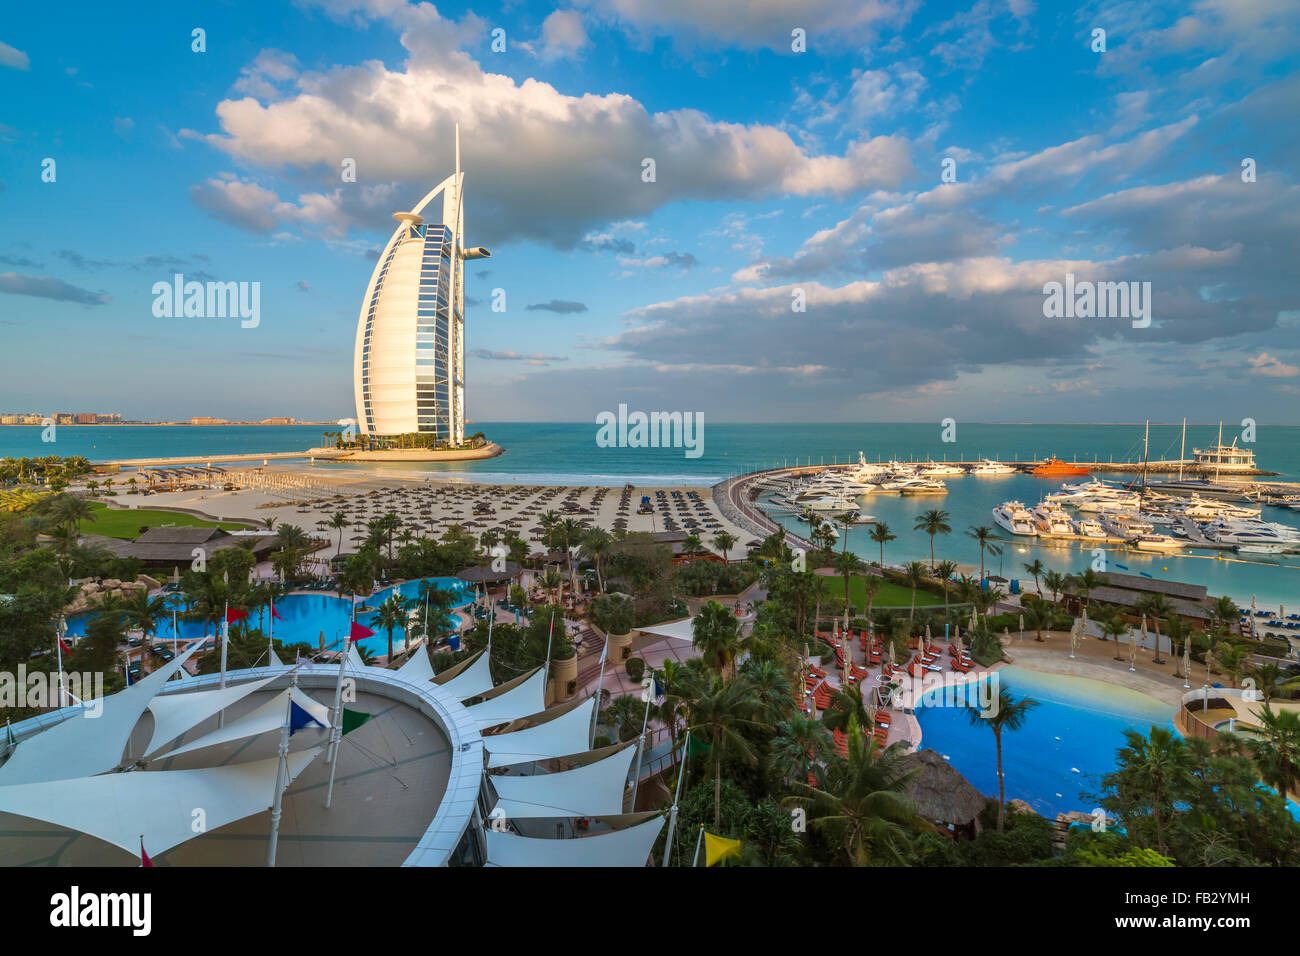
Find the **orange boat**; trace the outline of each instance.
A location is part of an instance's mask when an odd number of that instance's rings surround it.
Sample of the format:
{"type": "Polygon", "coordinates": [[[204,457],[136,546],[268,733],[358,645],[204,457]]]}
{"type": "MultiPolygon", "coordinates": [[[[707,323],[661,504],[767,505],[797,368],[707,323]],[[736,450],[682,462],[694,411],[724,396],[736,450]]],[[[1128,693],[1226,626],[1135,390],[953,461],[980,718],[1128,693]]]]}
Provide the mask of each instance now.
{"type": "Polygon", "coordinates": [[[1030,474],[1039,476],[1056,477],[1081,476],[1090,474],[1090,468],[1065,463],[1054,457],[1050,457],[1030,471],[1030,474]]]}

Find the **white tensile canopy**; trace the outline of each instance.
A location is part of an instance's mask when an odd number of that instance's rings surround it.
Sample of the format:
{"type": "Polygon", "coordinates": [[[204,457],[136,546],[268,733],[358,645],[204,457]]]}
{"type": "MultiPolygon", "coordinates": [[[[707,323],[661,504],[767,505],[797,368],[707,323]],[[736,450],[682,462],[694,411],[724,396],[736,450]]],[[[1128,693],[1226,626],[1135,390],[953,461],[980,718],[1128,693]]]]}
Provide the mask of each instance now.
{"type": "Polygon", "coordinates": [[[507,819],[546,817],[591,817],[622,813],[624,794],[631,762],[636,752],[635,743],[629,743],[622,749],[596,762],[563,772],[525,776],[493,776],[489,778],[499,797],[496,808],[501,809],[507,819]]]}
{"type": "Polygon", "coordinates": [[[682,640],[693,643],[694,638],[693,625],[695,619],[689,617],[676,621],[672,621],[646,627],[639,627],[635,629],[645,635],[671,638],[678,640],[682,640]]]}
{"type": "Polygon", "coordinates": [[[204,641],[198,639],[171,661],[122,691],[80,708],[80,712],[30,738],[19,743],[7,762],[0,769],[0,787],[50,780],[85,777],[111,770],[119,765],[133,729],[155,695],[204,641]]]}
{"type": "Polygon", "coordinates": [[[630,827],[581,838],[565,839],[532,838],[490,829],[486,833],[488,866],[543,867],[639,867],[645,865],[665,820],[663,813],[656,813],[652,818],[630,827]]]}
{"type": "Polygon", "coordinates": [[[573,708],[546,722],[517,731],[483,736],[483,745],[489,756],[487,766],[493,768],[580,753],[590,749],[590,729],[596,700],[594,696],[574,706],[570,704],[560,706],[573,708]]]}
{"type": "Polygon", "coordinates": [[[511,682],[514,686],[501,685],[502,691],[493,697],[468,707],[469,714],[478,722],[480,730],[537,713],[545,709],[545,699],[546,673],[544,668],[539,667],[530,675],[511,682]]]}
{"type": "Polygon", "coordinates": [[[276,653],[273,645],[268,645],[269,662],[269,666],[276,667],[284,666],[276,653]]]}
{"type": "Polygon", "coordinates": [[[347,657],[349,666],[359,669],[365,669],[367,666],[357,650],[356,645],[354,641],[348,640],[348,652],[347,657]]]}
{"type": "Polygon", "coordinates": [[[401,665],[396,672],[399,677],[413,683],[424,683],[434,678],[435,674],[427,652],[424,646],[420,645],[408,660],[401,665]]]}
{"type": "MultiPolygon", "coordinates": [[[[0,787],[0,807],[7,812],[85,833],[137,854],[142,834],[147,852],[158,854],[203,833],[268,809],[273,801],[278,768],[278,756],[269,759],[219,767],[193,770],[120,773],[0,787]],[[199,832],[193,828],[195,807],[204,809],[205,828],[199,832]]],[[[287,755],[289,781],[293,780],[324,748],[318,747],[287,755]]]]}
{"type": "MultiPolygon", "coordinates": [[[[461,701],[484,694],[493,688],[488,657],[486,651],[480,651],[477,657],[472,659],[472,663],[462,662],[463,669],[457,671],[444,682],[434,680],[445,690],[450,692],[461,701]]],[[[453,674],[454,669],[443,674],[453,674]]]]}
{"type": "Polygon", "coordinates": [[[203,721],[274,680],[280,675],[209,690],[155,696],[149,703],[148,708],[154,715],[154,730],[150,741],[144,751],[144,756],[150,755],[203,721]]]}
{"type": "Polygon", "coordinates": [[[232,722],[176,749],[164,752],[160,757],[173,757],[196,750],[277,730],[282,726],[286,712],[286,695],[291,693],[294,701],[320,723],[322,728],[328,729],[330,725],[329,708],[315,701],[296,686],[279,693],[257,708],[232,722]]]}

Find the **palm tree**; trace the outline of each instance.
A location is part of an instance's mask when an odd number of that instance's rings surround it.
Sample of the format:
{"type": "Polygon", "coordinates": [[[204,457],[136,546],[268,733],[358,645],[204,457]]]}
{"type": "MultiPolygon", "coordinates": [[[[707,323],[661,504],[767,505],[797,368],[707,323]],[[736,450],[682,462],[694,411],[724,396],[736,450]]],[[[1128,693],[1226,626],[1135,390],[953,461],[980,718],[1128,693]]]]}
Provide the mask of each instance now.
{"type": "Polygon", "coordinates": [[[741,643],[738,624],[734,616],[722,605],[715,601],[708,601],[693,621],[693,642],[709,667],[720,674],[734,662],[741,643]]]}
{"type": "Polygon", "coordinates": [[[882,570],[884,567],[884,545],[888,542],[896,539],[897,536],[891,533],[888,524],[883,522],[877,522],[869,534],[870,539],[880,545],[880,563],[882,570]]]}
{"type": "Polygon", "coordinates": [[[1035,583],[1035,592],[1041,595],[1041,591],[1039,581],[1040,577],[1047,570],[1040,559],[1036,559],[1031,562],[1025,563],[1022,565],[1026,573],[1030,574],[1033,578],[1035,583]]]}
{"type": "Polygon", "coordinates": [[[1227,627],[1236,622],[1240,613],[1239,609],[1228,595],[1223,595],[1214,599],[1210,608],[1211,619],[1227,627]]]}
{"type": "Polygon", "coordinates": [[[1005,776],[1003,768],[1003,733],[1009,731],[1013,732],[1023,728],[1029,713],[1039,702],[1029,697],[1015,699],[1006,688],[1000,688],[997,700],[989,712],[970,707],[967,712],[973,727],[987,726],[995,735],[998,787],[999,791],[997,825],[999,831],[1004,830],[1005,806],[1005,776]]]}
{"type": "Polygon", "coordinates": [[[388,659],[391,664],[393,657],[393,633],[396,628],[402,628],[404,636],[411,609],[415,603],[411,598],[406,598],[395,592],[378,606],[376,617],[376,624],[387,632],[388,646],[388,659]]]}
{"type": "Polygon", "coordinates": [[[757,754],[742,732],[763,730],[768,727],[758,716],[761,704],[752,686],[744,678],[726,681],[718,674],[697,678],[689,694],[689,731],[699,733],[710,742],[714,766],[714,827],[720,826],[721,768],[724,752],[731,752],[748,765],[757,764],[757,754]]]}
{"type": "Polygon", "coordinates": [[[866,601],[866,618],[870,629],[872,625],[872,617],[874,600],[883,582],[882,578],[874,574],[866,574],[861,578],[866,601]]]}
{"type": "Polygon", "coordinates": [[[949,582],[956,573],[958,566],[955,561],[946,560],[938,563],[936,570],[936,576],[942,585],[945,611],[945,622],[949,617],[949,582]]]}
{"type": "Polygon", "coordinates": [[[682,543],[683,552],[688,555],[694,555],[700,552],[702,548],[702,539],[698,534],[692,533],[686,536],[682,543]]]}
{"type": "Polygon", "coordinates": [[[274,515],[260,520],[262,520],[264,526],[267,531],[274,531],[278,520],[274,515]]]}
{"type": "Polygon", "coordinates": [[[1080,573],[1069,576],[1068,583],[1069,589],[1075,592],[1083,602],[1085,608],[1089,607],[1089,596],[1092,591],[1104,584],[1104,580],[1090,567],[1080,573]]]}
{"type": "Polygon", "coordinates": [[[844,627],[848,628],[850,601],[850,584],[852,576],[861,570],[861,561],[856,555],[846,551],[836,555],[834,563],[836,571],[843,577],[844,591],[844,627]]]}
{"type": "Polygon", "coordinates": [[[338,531],[338,544],[336,552],[336,558],[341,555],[342,535],[343,531],[348,527],[349,519],[346,513],[342,511],[338,511],[330,518],[328,523],[329,527],[338,531]]]}
{"type": "Polygon", "coordinates": [[[734,535],[724,531],[715,535],[713,539],[713,545],[724,559],[728,559],[728,553],[738,544],[738,540],[734,535]]]}
{"type": "Polygon", "coordinates": [[[583,533],[580,544],[581,553],[584,557],[593,561],[596,571],[599,590],[603,593],[605,589],[603,574],[603,557],[609,550],[613,543],[613,538],[607,530],[598,526],[593,526],[583,533]]]}
{"type": "Polygon", "coordinates": [[[1166,635],[1170,641],[1175,665],[1174,676],[1188,676],[1181,673],[1181,664],[1183,653],[1183,647],[1186,641],[1190,640],[1193,629],[1180,615],[1175,614],[1169,617],[1166,622],[1166,635]]]}
{"type": "Polygon", "coordinates": [[[1300,777],[1300,713],[1293,710],[1275,712],[1267,701],[1257,715],[1264,739],[1250,740],[1249,746],[1261,774],[1279,793],[1284,795],[1296,788],[1297,781],[1300,777]]]}
{"type": "Polygon", "coordinates": [[[566,557],[571,590],[576,593],[576,582],[574,576],[574,570],[573,553],[570,546],[579,540],[584,530],[581,524],[575,518],[565,518],[556,525],[556,532],[562,542],[566,557]]]}
{"type": "Polygon", "coordinates": [[[773,763],[785,781],[805,781],[813,768],[831,758],[831,738],[823,721],[810,718],[801,713],[796,713],[776,725],[771,754],[773,763]]]}
{"type": "Polygon", "coordinates": [[[1175,613],[1175,608],[1163,593],[1153,592],[1140,598],[1135,605],[1135,610],[1146,615],[1151,618],[1155,634],[1155,643],[1152,664],[1160,664],[1164,662],[1160,655],[1161,632],[1160,630],[1161,622],[1175,613]]]}
{"type": "Polygon", "coordinates": [[[1129,632],[1129,625],[1122,611],[1114,610],[1104,615],[1100,621],[1103,641],[1110,637],[1114,638],[1116,645],[1114,660],[1124,660],[1119,652],[1118,637],[1129,632]]]}
{"type": "MultiPolygon", "coordinates": [[[[558,592],[563,583],[563,579],[556,571],[548,570],[542,577],[540,582],[543,589],[549,592],[558,592]]],[[[551,593],[550,603],[558,603],[558,597],[556,593],[551,593]]]]}
{"type": "Polygon", "coordinates": [[[839,729],[846,730],[854,722],[859,728],[869,726],[874,722],[860,686],[850,685],[832,693],[831,707],[822,715],[825,725],[832,730],[839,729]]]}
{"type": "Polygon", "coordinates": [[[1048,570],[1042,574],[1043,584],[1053,593],[1053,602],[1058,604],[1060,595],[1066,588],[1069,577],[1065,574],[1056,570],[1048,570]]]}
{"type": "Polygon", "coordinates": [[[927,570],[922,562],[913,561],[908,563],[904,568],[904,576],[912,592],[909,614],[909,631],[914,618],[916,595],[917,590],[927,577],[927,570]]]}
{"type": "Polygon", "coordinates": [[[1024,606],[1026,624],[1036,632],[1035,642],[1045,642],[1042,634],[1045,629],[1050,629],[1053,622],[1053,614],[1040,602],[1036,601],[1024,606]]]}
{"type": "Polygon", "coordinates": [[[923,513],[916,521],[913,530],[925,532],[929,537],[930,543],[931,569],[935,567],[934,544],[934,538],[936,534],[950,534],[952,529],[948,522],[949,516],[948,512],[938,509],[930,509],[923,513]]]}
{"type": "Polygon", "coordinates": [[[995,539],[993,529],[988,526],[971,526],[967,532],[967,536],[977,541],[980,549],[980,580],[985,579],[985,553],[996,555],[1002,554],[1001,547],[994,543],[995,539]]]}
{"type": "Polygon", "coordinates": [[[856,724],[851,722],[848,734],[848,759],[832,758],[824,769],[820,786],[811,786],[797,779],[791,786],[797,795],[787,799],[791,803],[811,802],[811,824],[826,829],[839,843],[850,865],[867,865],[878,857],[897,864],[903,863],[907,831],[919,827],[915,811],[904,791],[910,775],[899,770],[897,761],[903,755],[901,743],[881,751],[873,738],[866,739],[856,724]]]}
{"type": "Polygon", "coordinates": [[[782,665],[773,660],[756,660],[751,656],[740,670],[740,676],[750,684],[759,698],[761,716],[767,723],[774,723],[790,711],[793,693],[789,677],[782,665]]]}
{"type": "Polygon", "coordinates": [[[161,596],[150,598],[147,591],[140,590],[135,592],[125,604],[125,617],[130,626],[140,629],[146,642],[155,630],[159,621],[167,616],[166,600],[161,596]]]}

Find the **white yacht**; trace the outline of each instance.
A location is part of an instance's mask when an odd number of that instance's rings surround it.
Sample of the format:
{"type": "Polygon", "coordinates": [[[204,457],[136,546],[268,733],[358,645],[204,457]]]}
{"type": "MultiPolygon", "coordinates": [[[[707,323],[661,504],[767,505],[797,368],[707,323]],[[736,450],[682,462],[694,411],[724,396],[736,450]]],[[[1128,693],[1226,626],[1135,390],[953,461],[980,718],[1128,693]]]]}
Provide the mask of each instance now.
{"type": "Polygon", "coordinates": [[[934,478],[918,477],[914,478],[901,480],[897,489],[901,495],[936,495],[947,494],[948,490],[944,482],[934,478]]]}
{"type": "Polygon", "coordinates": [[[1061,536],[1074,536],[1076,532],[1073,524],[1068,514],[1059,508],[1044,504],[1040,504],[1032,512],[1036,522],[1037,531],[1040,535],[1061,536]]]}
{"type": "Polygon", "coordinates": [[[1076,533],[1081,537],[1098,539],[1107,537],[1107,533],[1099,522],[1093,519],[1080,519],[1075,522],[1076,533]]]}
{"type": "Polygon", "coordinates": [[[1030,536],[1036,536],[1037,532],[1032,515],[1020,501],[1008,501],[993,509],[992,514],[993,520],[1000,526],[1015,535],[1030,536]]]}
{"type": "Polygon", "coordinates": [[[1127,540],[1142,535],[1154,534],[1154,526],[1148,522],[1142,520],[1133,515],[1128,514],[1106,513],[1100,519],[1103,527],[1113,536],[1123,538],[1127,540]]]}
{"type": "Polygon", "coordinates": [[[1183,548],[1187,543],[1163,534],[1147,533],[1138,535],[1134,540],[1137,549],[1145,551],[1168,552],[1183,548]]]}
{"type": "Polygon", "coordinates": [[[1203,526],[1203,531],[1208,538],[1222,544],[1243,545],[1279,545],[1287,549],[1300,549],[1300,530],[1278,523],[1244,519],[1226,519],[1203,526]]]}
{"type": "Polygon", "coordinates": [[[1011,475],[1016,473],[1017,469],[1009,465],[988,459],[984,459],[970,469],[969,474],[982,477],[1011,475]]]}
{"type": "Polygon", "coordinates": [[[1195,521],[1206,521],[1224,518],[1253,518],[1259,516],[1261,510],[1258,505],[1253,507],[1238,505],[1223,501],[1205,499],[1193,494],[1190,498],[1174,500],[1170,508],[1195,521]]]}
{"type": "Polygon", "coordinates": [[[922,466],[919,473],[921,477],[936,478],[964,476],[967,472],[960,466],[944,462],[930,462],[922,466]]]}
{"type": "Polygon", "coordinates": [[[784,499],[784,503],[797,510],[824,513],[846,513],[857,509],[856,500],[850,497],[838,494],[821,492],[804,492],[784,499]]]}

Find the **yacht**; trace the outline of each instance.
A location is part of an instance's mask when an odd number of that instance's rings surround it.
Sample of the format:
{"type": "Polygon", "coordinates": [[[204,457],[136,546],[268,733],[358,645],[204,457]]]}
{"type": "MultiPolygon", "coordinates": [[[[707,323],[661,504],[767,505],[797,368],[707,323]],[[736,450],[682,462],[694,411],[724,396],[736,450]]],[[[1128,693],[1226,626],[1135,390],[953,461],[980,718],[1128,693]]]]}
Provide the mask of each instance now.
{"type": "Polygon", "coordinates": [[[1106,492],[1097,492],[1084,494],[1070,503],[1080,511],[1105,514],[1110,513],[1135,513],[1141,508],[1141,499],[1139,495],[1110,490],[1106,492]]]}
{"type": "Polygon", "coordinates": [[[1017,469],[1009,465],[989,459],[985,459],[970,469],[969,474],[976,476],[1004,476],[1017,473],[1017,469]]]}
{"type": "Polygon", "coordinates": [[[1148,551],[1167,552],[1180,549],[1185,546],[1186,542],[1180,541],[1175,538],[1161,534],[1147,533],[1138,535],[1133,541],[1139,550],[1148,551]]]}
{"type": "Polygon", "coordinates": [[[1278,554],[1285,553],[1288,549],[1286,545],[1278,543],[1249,543],[1235,545],[1235,550],[1239,553],[1268,554],[1278,554]]]}
{"type": "Polygon", "coordinates": [[[857,506],[855,499],[844,495],[822,492],[804,492],[785,499],[784,503],[790,507],[800,511],[806,511],[824,513],[845,513],[856,510],[857,506]]]}
{"type": "Polygon", "coordinates": [[[945,483],[938,479],[922,477],[901,480],[897,489],[901,495],[939,495],[948,493],[945,483]]]}
{"type": "Polygon", "coordinates": [[[1036,536],[1037,532],[1032,515],[1020,501],[1008,501],[993,509],[992,514],[993,520],[1000,526],[1015,535],[1030,536],[1036,536]]]}
{"type": "Polygon", "coordinates": [[[1171,507],[1181,515],[1196,521],[1204,521],[1225,518],[1249,518],[1258,517],[1261,510],[1259,506],[1252,507],[1233,504],[1225,501],[1210,500],[1204,499],[1196,494],[1186,499],[1176,499],[1171,507]]]}
{"type": "Polygon", "coordinates": [[[1226,519],[1203,526],[1205,536],[1218,543],[1236,545],[1276,544],[1288,549],[1300,549],[1300,531],[1287,525],[1256,520],[1226,519]]]}
{"type": "Polygon", "coordinates": [[[922,466],[920,472],[921,477],[937,478],[963,476],[967,473],[964,468],[954,464],[931,462],[922,466]]]}
{"type": "Polygon", "coordinates": [[[1063,536],[1075,536],[1074,526],[1067,513],[1059,508],[1045,504],[1041,504],[1032,511],[1036,521],[1036,526],[1040,535],[1063,536]]]}
{"type": "Polygon", "coordinates": [[[1100,523],[1093,519],[1080,519],[1075,522],[1076,533],[1081,537],[1101,539],[1107,537],[1107,533],[1100,523]]]}
{"type": "Polygon", "coordinates": [[[1116,514],[1104,514],[1100,519],[1103,527],[1112,535],[1128,540],[1140,535],[1149,535],[1154,534],[1154,526],[1148,522],[1142,521],[1134,515],[1116,514]]]}

